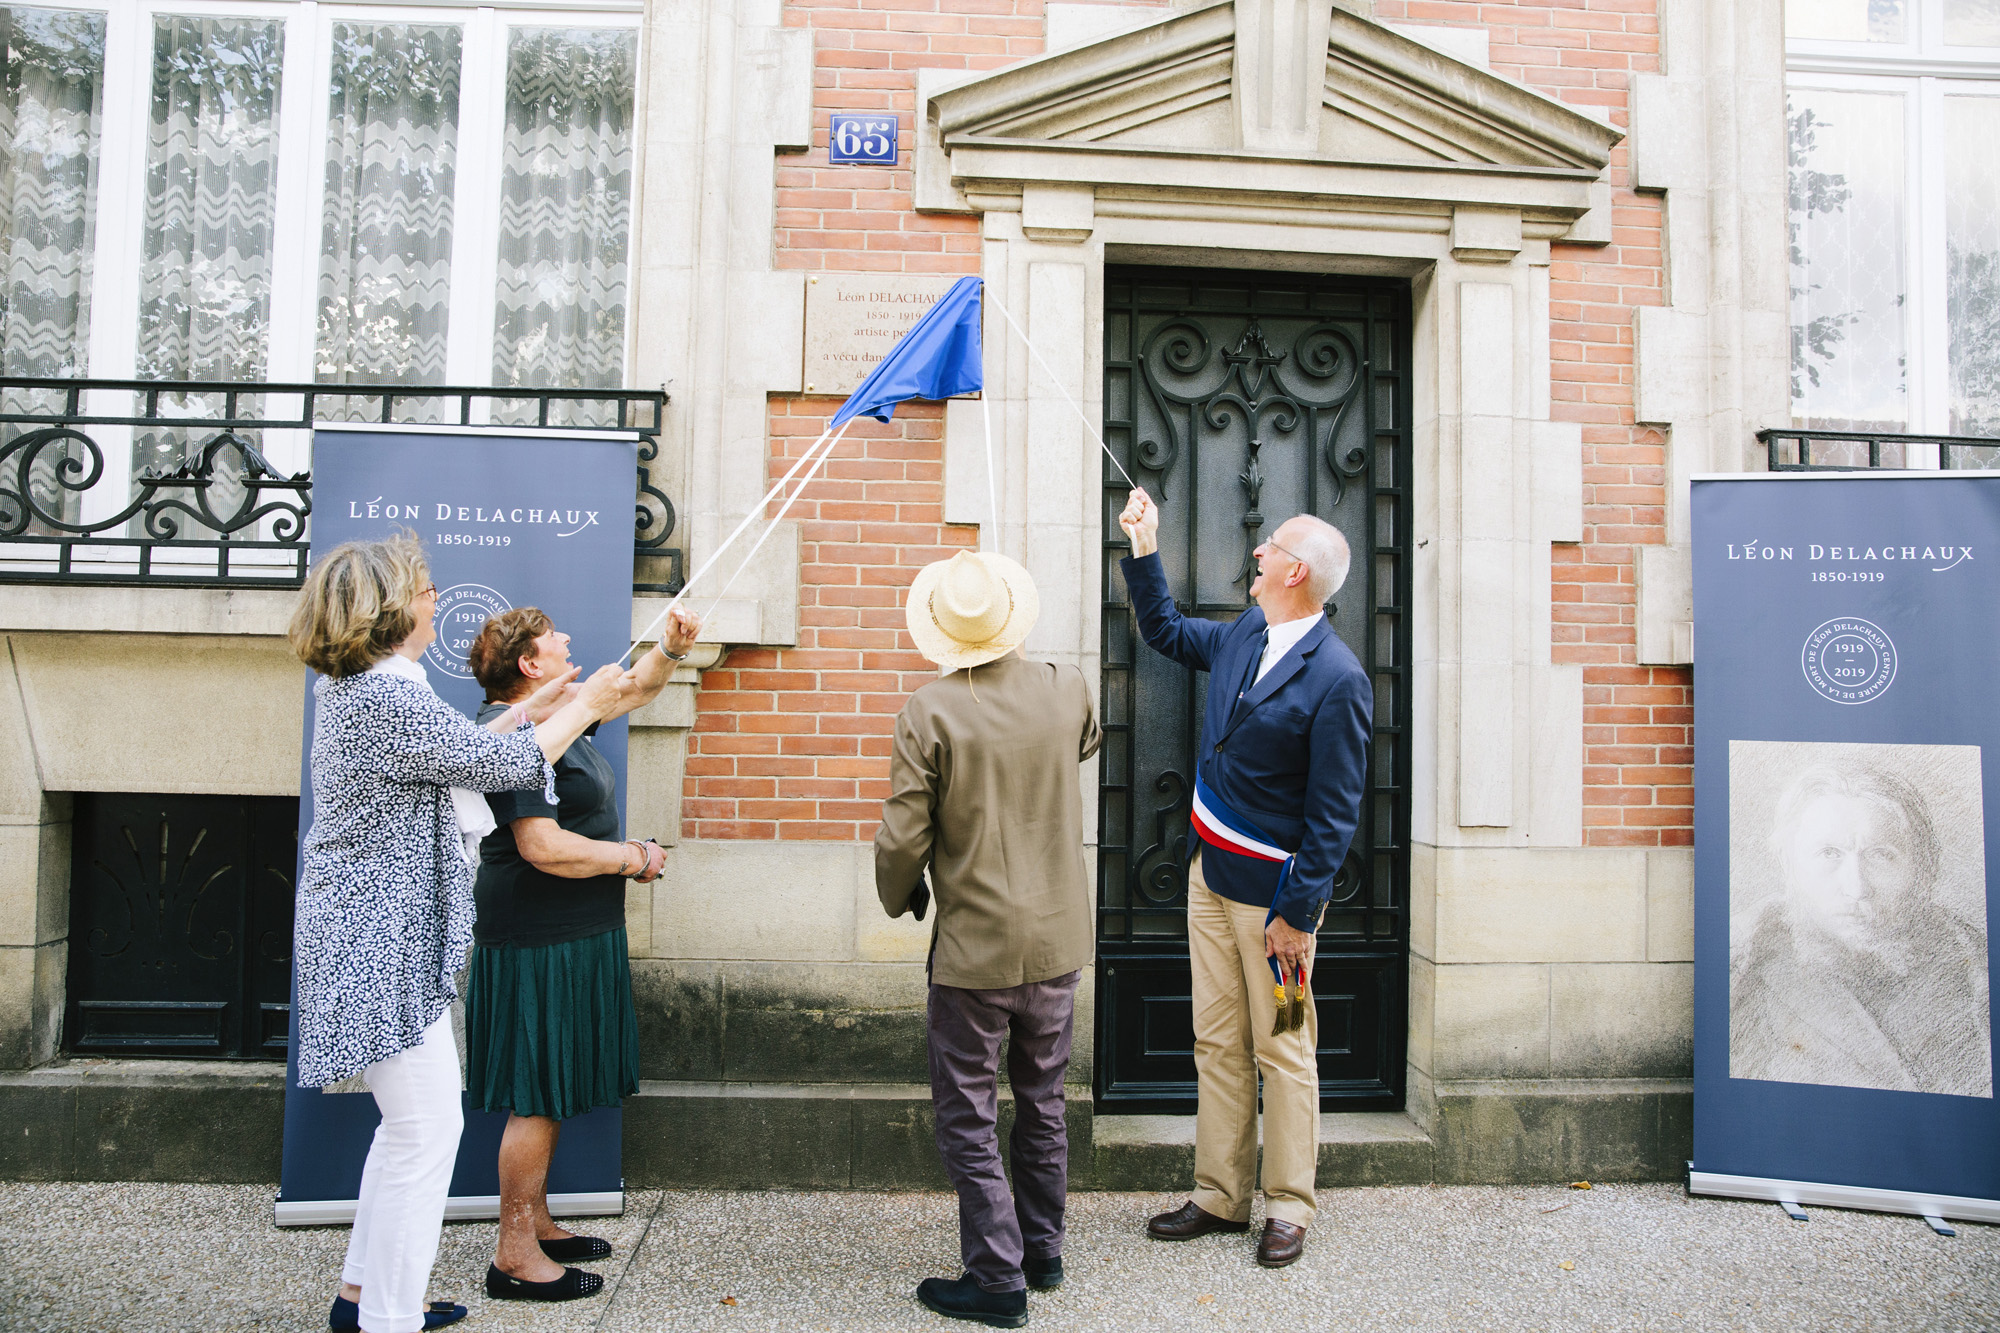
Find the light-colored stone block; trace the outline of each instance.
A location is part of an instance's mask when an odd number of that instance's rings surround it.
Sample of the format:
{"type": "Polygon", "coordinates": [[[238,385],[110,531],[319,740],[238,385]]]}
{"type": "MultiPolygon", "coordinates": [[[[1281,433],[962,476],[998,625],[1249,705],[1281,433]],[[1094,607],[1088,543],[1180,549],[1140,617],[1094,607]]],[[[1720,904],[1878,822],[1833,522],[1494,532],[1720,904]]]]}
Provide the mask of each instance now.
{"type": "Polygon", "coordinates": [[[0,584],[0,631],[52,631],[184,635],[256,635],[282,637],[298,598],[295,592],[269,589],[214,589],[171,587],[80,587],[39,584],[0,584]]]}
{"type": "Polygon", "coordinates": [[[1706,144],[1708,118],[1702,105],[1702,86],[1699,80],[1641,73],[1632,78],[1631,125],[1630,140],[1636,189],[1644,191],[1669,191],[1682,187],[1702,188],[1707,179],[1706,144]]]}
{"type": "Polygon", "coordinates": [[[733,315],[729,323],[731,342],[728,358],[730,385],[732,391],[758,393],[796,393],[802,388],[807,275],[797,272],[743,273],[734,277],[733,315]]]}
{"type": "Polygon", "coordinates": [[[1589,193],[1590,205],[1587,211],[1577,219],[1561,239],[1567,244],[1600,246],[1609,244],[1613,240],[1612,194],[1610,182],[1606,179],[1593,182],[1589,193]]]}
{"type": "Polygon", "coordinates": [[[864,845],[858,849],[860,869],[854,877],[855,897],[855,957],[862,962],[925,962],[937,914],[935,904],[921,923],[907,913],[897,918],[890,918],[882,907],[874,879],[872,846],[864,845]]]}
{"type": "Polygon", "coordinates": [[[1647,959],[1656,962],[1691,962],[1693,958],[1693,936],[1694,858],[1691,848],[1656,849],[1647,853],[1647,959]]]}
{"type": "Polygon", "coordinates": [[[1572,422],[1536,421],[1532,426],[1533,472],[1532,529],[1534,541],[1574,543],[1583,541],[1583,453],[1581,424],[1572,422]]]}
{"type": "Polygon", "coordinates": [[[1644,665],[1687,665],[1693,662],[1692,562],[1689,546],[1652,544],[1634,547],[1637,591],[1638,662],[1644,665]]]}
{"type": "Polygon", "coordinates": [[[306,672],[281,640],[244,636],[226,638],[138,635],[20,634],[11,637],[27,722],[44,783],[49,790],[270,795],[298,794],[306,672]]]}
{"type": "Polygon", "coordinates": [[[1582,818],[1584,695],[1582,666],[1540,665],[1528,668],[1532,695],[1531,712],[1532,738],[1529,749],[1531,772],[1531,810],[1529,842],[1536,847],[1580,847],[1583,841],[1582,818]]]}
{"type": "Polygon", "coordinates": [[[1511,417],[1514,411],[1514,291],[1510,285],[1485,282],[1463,282],[1459,284],[1459,342],[1460,412],[1466,416],[1511,417]]]}
{"type": "Polygon", "coordinates": [[[634,727],[629,731],[625,827],[628,837],[651,838],[668,848],[679,843],[688,731],[684,728],[634,727]]]}
{"type": "Polygon", "coordinates": [[[1079,243],[1088,238],[1094,227],[1094,189],[1091,185],[1034,183],[1024,184],[1022,194],[1021,225],[1023,234],[1031,240],[1064,243],[1079,243]]]}
{"type": "Polygon", "coordinates": [[[1440,964],[1470,962],[1643,961],[1646,957],[1646,865],[1643,851],[1528,849],[1440,849],[1437,853],[1437,937],[1435,958],[1440,964]]]}
{"type": "Polygon", "coordinates": [[[840,962],[855,958],[855,886],[865,849],[853,844],[810,842],[734,842],[687,840],[670,850],[666,869],[655,885],[652,931],[654,957],[670,959],[755,959],[840,962]]]}
{"type": "Polygon", "coordinates": [[[1260,153],[1312,155],[1318,151],[1326,71],[1331,6],[1323,0],[1236,0],[1232,100],[1236,114],[1239,147],[1260,153]]]}
{"type": "Polygon", "coordinates": [[[1410,855],[1410,949],[1413,955],[1427,959],[1435,958],[1436,942],[1436,865],[1437,849],[1429,843],[1413,842],[1410,855]]]}
{"type": "Polygon", "coordinates": [[[1515,724],[1514,667],[1503,663],[1468,662],[1461,665],[1459,699],[1458,800],[1457,824],[1461,827],[1510,827],[1514,821],[1513,744],[1515,724]]]}
{"type": "Polygon", "coordinates": [[[1433,1069],[1434,1046],[1436,970],[1428,959],[1414,953],[1409,960],[1408,993],[1409,1023],[1407,1049],[1408,1063],[1428,1075],[1433,1069]]]}
{"type": "Polygon", "coordinates": [[[1555,964],[1550,970],[1550,1075],[1557,1077],[1625,1078],[1681,1078],[1692,1073],[1693,967],[1686,963],[1555,964]]]}
{"type": "Polygon", "coordinates": [[[1703,315],[1676,307],[1650,306],[1635,308],[1635,413],[1640,424],[1668,425],[1705,415],[1708,409],[1708,361],[1707,322],[1703,315]]]}
{"type": "Polygon", "coordinates": [[[993,438],[988,438],[988,422],[994,415],[991,404],[978,399],[952,399],[945,404],[945,481],[944,522],[979,526],[984,549],[995,549],[988,539],[997,536],[997,516],[1005,498],[999,495],[1000,478],[1005,476],[998,420],[992,420],[993,438]]]}
{"type": "Polygon", "coordinates": [[[1505,416],[1479,416],[1464,417],[1460,424],[1461,534],[1469,543],[1483,541],[1507,541],[1516,537],[1512,499],[1518,469],[1515,462],[1515,422],[1505,416]]]}
{"type": "Polygon", "coordinates": [[[1548,969],[1542,965],[1439,965],[1435,971],[1433,1074],[1437,1079],[1546,1077],[1549,1072],[1550,1013],[1548,969]]]}
{"type": "Polygon", "coordinates": [[[71,837],[71,826],[66,823],[0,825],[0,946],[37,946],[67,936],[71,837]]]}
{"type": "Polygon", "coordinates": [[[46,1062],[56,1054],[64,1006],[64,988],[66,973],[66,942],[58,941],[35,947],[0,947],[0,1068],[26,1068],[46,1062]]]}
{"type": "Polygon", "coordinates": [[[917,70],[916,116],[912,137],[913,207],[918,212],[968,213],[972,211],[963,194],[951,183],[951,158],[943,146],[939,125],[931,107],[931,97],[971,76],[966,71],[925,68],[917,70]]]}
{"type": "Polygon", "coordinates": [[[1055,3],[1044,5],[1046,49],[1050,51],[1064,50],[1156,21],[1164,16],[1161,7],[1155,4],[1055,3]]]}
{"type": "Polygon", "coordinates": [[[1451,236],[1452,256],[1463,263],[1508,263],[1522,250],[1522,219],[1519,210],[1497,209],[1472,206],[1459,206],[1453,210],[1451,236]]]}

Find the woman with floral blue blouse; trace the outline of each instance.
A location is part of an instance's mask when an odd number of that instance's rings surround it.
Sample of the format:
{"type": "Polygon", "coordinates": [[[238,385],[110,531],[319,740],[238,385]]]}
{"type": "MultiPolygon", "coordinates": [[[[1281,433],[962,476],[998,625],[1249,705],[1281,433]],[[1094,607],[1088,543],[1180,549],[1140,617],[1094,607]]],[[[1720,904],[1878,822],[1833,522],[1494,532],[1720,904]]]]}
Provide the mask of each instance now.
{"type": "Polygon", "coordinates": [[[471,938],[477,837],[493,826],[479,793],[552,786],[552,760],[618,704],[620,670],[608,665],[573,689],[574,669],[482,728],[436,697],[417,661],[435,636],[436,592],[419,542],[407,535],[383,541],[347,543],[315,561],[288,631],[293,653],[320,674],[311,756],[314,811],[296,897],[296,979],[300,1086],[320,1088],[362,1071],[383,1115],[364,1168],[355,1222],[330,1327],[376,1333],[416,1333],[464,1318],[464,1306],[424,1302],[462,1123],[459,1064],[448,1013],[471,938]]]}

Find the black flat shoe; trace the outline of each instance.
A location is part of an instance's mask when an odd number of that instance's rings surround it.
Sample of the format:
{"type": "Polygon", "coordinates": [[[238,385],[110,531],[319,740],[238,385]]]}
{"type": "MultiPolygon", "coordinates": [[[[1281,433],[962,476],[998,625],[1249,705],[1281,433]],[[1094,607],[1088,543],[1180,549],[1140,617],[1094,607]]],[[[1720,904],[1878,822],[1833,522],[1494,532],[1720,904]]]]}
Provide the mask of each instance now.
{"type": "Polygon", "coordinates": [[[511,1276],[492,1264],[484,1281],[486,1293],[491,1299],[559,1302],[588,1297],[596,1294],[603,1288],[604,1279],[599,1275],[574,1268],[566,1268],[561,1278],[548,1282],[531,1282],[511,1276]]]}
{"type": "Polygon", "coordinates": [[[584,1236],[572,1236],[556,1239],[538,1241],[544,1255],[553,1261],[564,1263],[590,1262],[608,1258],[613,1252],[613,1248],[609,1242],[600,1238],[584,1236]]]}
{"type": "MultiPolygon", "coordinates": [[[[448,1301],[434,1301],[429,1304],[424,1313],[424,1327],[426,1331],[447,1326],[465,1318],[468,1312],[467,1307],[448,1301]]],[[[336,1296],[329,1314],[328,1324],[333,1333],[359,1333],[359,1316],[357,1303],[336,1296]]]]}
{"type": "Polygon", "coordinates": [[[1061,1287],[1065,1278],[1061,1255],[1041,1259],[1026,1257],[1023,1261],[1023,1273],[1029,1287],[1038,1291],[1052,1291],[1061,1287]]]}
{"type": "Polygon", "coordinates": [[[929,1309],[944,1316],[1004,1328],[1019,1328],[1027,1323],[1026,1290],[996,1293],[986,1291],[967,1275],[955,1280],[929,1278],[922,1281],[916,1291],[917,1300],[929,1309]]]}

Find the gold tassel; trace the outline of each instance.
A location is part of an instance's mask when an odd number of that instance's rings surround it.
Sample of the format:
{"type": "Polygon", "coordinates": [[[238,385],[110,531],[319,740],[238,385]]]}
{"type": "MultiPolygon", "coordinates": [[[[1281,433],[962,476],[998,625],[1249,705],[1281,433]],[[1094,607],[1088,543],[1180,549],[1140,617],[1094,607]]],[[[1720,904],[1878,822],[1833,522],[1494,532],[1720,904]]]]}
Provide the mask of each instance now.
{"type": "Polygon", "coordinates": [[[1302,968],[1294,972],[1294,985],[1287,1023],[1289,1031],[1300,1031],[1304,1026],[1306,1014],[1306,990],[1302,968]]]}
{"type": "Polygon", "coordinates": [[[1292,1026],[1290,999],[1287,989],[1283,983],[1281,965],[1278,984],[1274,986],[1274,999],[1275,1003],[1274,1022],[1271,1034],[1274,1037],[1282,1035],[1292,1026]]]}

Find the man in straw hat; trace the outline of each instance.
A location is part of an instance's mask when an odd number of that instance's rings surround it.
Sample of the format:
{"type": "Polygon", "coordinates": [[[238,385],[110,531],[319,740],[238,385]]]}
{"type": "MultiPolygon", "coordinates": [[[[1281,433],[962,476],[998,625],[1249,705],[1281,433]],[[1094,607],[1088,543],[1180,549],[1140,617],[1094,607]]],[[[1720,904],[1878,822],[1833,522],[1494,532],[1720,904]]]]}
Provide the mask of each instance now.
{"type": "Polygon", "coordinates": [[[1121,565],[1142,635],[1150,648],[1210,677],[1191,816],[1196,852],[1188,867],[1188,917],[1198,1094],[1194,1190],[1190,1203],[1149,1221],[1148,1233],[1162,1241],[1247,1230],[1258,1165],[1259,1071],[1262,1075],[1264,1228],[1255,1257],[1260,1265],[1279,1268],[1299,1259],[1315,1209],[1318,1110],[1317,1015],[1308,991],[1315,933],[1354,834],[1363,796],[1371,729],[1373,688],[1353,653],[1333,632],[1322,609],[1346,578],[1350,553],[1339,531],[1310,514],[1291,517],[1254,550],[1258,572],[1248,591],[1258,604],[1228,625],[1180,615],[1157,552],[1159,510],[1143,489],[1135,488],[1119,520],[1133,548],[1121,565]]]}
{"type": "Polygon", "coordinates": [[[960,1200],[962,1278],[926,1278],[917,1299],[940,1314],[1006,1328],[1026,1324],[1026,1286],[1045,1291],[1061,1285],[1068,1157],[1063,1086],[1070,1055],[1075,988],[1094,951],[1093,900],[1082,856],[1080,765],[1097,751],[1101,738],[1088,683],[1077,667],[1033,662],[1016,653],[1038,616],[1037,589],[1021,564],[995,553],[962,552],[920,571],[907,598],[907,624],[918,649],[942,674],[913,693],[898,716],[891,762],[891,790],[875,842],[877,891],[889,916],[923,912],[927,865],[937,906],[930,960],[927,1036],[937,1146],[960,1200]],[[1011,1143],[1015,1195],[1010,1195],[996,1141],[997,1064],[1004,1040],[1015,1109],[1011,1143]]]}

